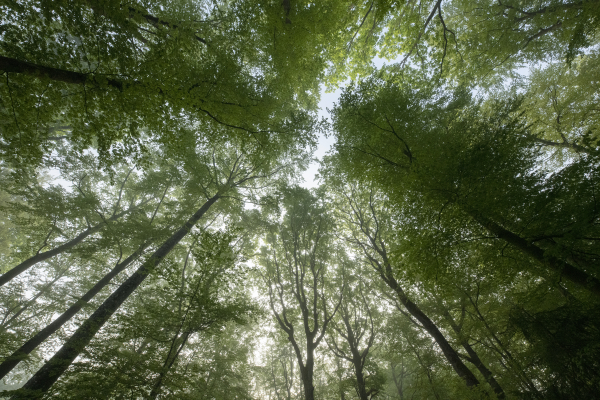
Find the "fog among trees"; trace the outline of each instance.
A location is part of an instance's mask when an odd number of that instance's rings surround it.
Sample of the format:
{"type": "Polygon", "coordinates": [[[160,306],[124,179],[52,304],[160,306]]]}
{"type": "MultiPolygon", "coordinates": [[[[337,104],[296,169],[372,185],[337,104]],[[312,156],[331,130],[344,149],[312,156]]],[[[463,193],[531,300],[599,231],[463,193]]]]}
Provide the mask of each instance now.
{"type": "Polygon", "coordinates": [[[7,399],[405,400],[412,399],[600,399],[600,3],[596,0],[506,0],[228,1],[4,0],[0,6],[0,396],[7,399]],[[318,103],[325,90],[342,93],[323,119],[318,116],[318,103]],[[313,153],[326,137],[334,143],[327,155],[317,160],[313,153]],[[307,183],[301,178],[311,163],[320,165],[317,180],[307,183]]]}

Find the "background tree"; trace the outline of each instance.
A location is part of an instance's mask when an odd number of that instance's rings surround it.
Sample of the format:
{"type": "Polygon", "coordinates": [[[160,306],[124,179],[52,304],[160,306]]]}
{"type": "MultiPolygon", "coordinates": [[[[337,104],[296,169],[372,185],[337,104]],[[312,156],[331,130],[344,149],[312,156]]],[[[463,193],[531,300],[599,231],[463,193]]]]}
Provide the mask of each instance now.
{"type": "Polygon", "coordinates": [[[270,306],[278,325],[286,334],[295,352],[298,362],[306,400],[315,399],[313,380],[315,360],[315,350],[323,339],[329,324],[336,313],[342,299],[342,293],[337,300],[326,297],[326,289],[334,275],[334,262],[331,256],[331,235],[332,221],[326,210],[322,199],[303,188],[296,187],[284,190],[282,202],[284,213],[282,223],[273,226],[266,239],[266,246],[261,249],[260,263],[266,268],[263,274],[268,291],[270,306]]]}
{"type": "Polygon", "coordinates": [[[361,266],[351,265],[345,265],[344,272],[353,271],[354,279],[348,275],[344,276],[345,284],[343,290],[345,291],[336,318],[332,320],[330,332],[326,338],[327,345],[331,352],[337,357],[352,364],[355,377],[355,389],[359,398],[365,400],[375,397],[379,391],[381,383],[377,376],[368,375],[365,367],[374,343],[376,335],[373,315],[376,311],[366,298],[371,289],[366,286],[364,280],[365,274],[361,273],[361,266]]]}
{"type": "Polygon", "coordinates": [[[598,298],[600,291],[598,221],[598,8],[597,1],[490,2],[440,1],[220,1],[134,2],[86,0],[28,1],[0,5],[4,17],[0,46],[0,235],[0,282],[0,372],[2,389],[17,389],[42,367],[24,388],[4,396],[41,398],[115,398],[304,399],[407,398],[595,398],[600,390],[598,298]],[[337,142],[321,168],[321,187],[311,192],[298,187],[300,171],[307,166],[320,134],[330,135],[337,142]],[[333,125],[315,119],[321,85],[346,86],[332,111],[333,125]],[[374,55],[394,62],[376,71],[374,55]],[[49,371],[42,388],[33,383],[49,371]],[[318,345],[326,337],[331,349],[318,345]]]}

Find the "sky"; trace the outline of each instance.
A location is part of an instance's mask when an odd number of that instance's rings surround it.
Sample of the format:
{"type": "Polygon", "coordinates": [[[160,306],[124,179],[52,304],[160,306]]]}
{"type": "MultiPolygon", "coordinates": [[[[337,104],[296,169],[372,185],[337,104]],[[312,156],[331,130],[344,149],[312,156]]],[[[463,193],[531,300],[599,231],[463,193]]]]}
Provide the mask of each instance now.
{"type": "MultiPolygon", "coordinates": [[[[343,89],[344,88],[339,88],[333,92],[329,93],[326,92],[324,85],[321,85],[321,97],[318,105],[320,109],[318,115],[320,120],[323,117],[330,120],[327,108],[332,109],[334,104],[338,99],[343,89]]],[[[303,174],[304,182],[302,186],[310,189],[318,186],[319,182],[315,178],[315,176],[318,172],[319,165],[317,161],[313,161],[308,168],[303,174]]],[[[318,137],[318,145],[313,157],[320,160],[324,157],[331,148],[335,141],[333,137],[326,138],[324,135],[320,134],[318,137]]],[[[388,63],[388,61],[377,56],[373,61],[375,66],[379,68],[388,63]]],[[[399,60],[392,60],[392,63],[399,60]]]]}
{"type": "MultiPolygon", "coordinates": [[[[321,87],[321,98],[319,104],[320,109],[318,115],[319,119],[325,118],[330,120],[327,108],[332,109],[334,104],[340,96],[342,89],[338,89],[334,92],[330,93],[326,93],[324,87],[321,87]]],[[[323,135],[319,133],[318,138],[318,145],[313,157],[321,160],[327,153],[336,140],[331,136],[327,138],[323,135]]],[[[301,185],[307,188],[313,188],[319,185],[319,181],[315,180],[315,176],[318,172],[319,165],[317,161],[312,161],[308,169],[303,173],[304,183],[301,185]]]]}

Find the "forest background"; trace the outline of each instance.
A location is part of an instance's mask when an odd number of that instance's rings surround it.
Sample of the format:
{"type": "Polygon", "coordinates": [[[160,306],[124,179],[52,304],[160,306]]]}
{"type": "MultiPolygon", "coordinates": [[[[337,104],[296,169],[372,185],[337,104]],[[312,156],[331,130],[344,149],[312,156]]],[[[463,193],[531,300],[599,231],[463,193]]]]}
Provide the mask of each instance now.
{"type": "Polygon", "coordinates": [[[91,0],[1,0],[0,15],[0,396],[12,399],[492,399],[596,399],[600,392],[600,231],[599,177],[600,60],[599,49],[600,5],[598,1],[332,0],[196,0],[153,1],[91,0]],[[318,118],[318,103],[324,89],[341,93],[326,119],[318,118]],[[310,190],[302,186],[302,175],[311,162],[319,163],[319,178],[310,190]],[[314,161],[313,152],[323,136],[334,144],[327,155],[314,161]],[[389,62],[375,66],[376,56],[389,62]]]}

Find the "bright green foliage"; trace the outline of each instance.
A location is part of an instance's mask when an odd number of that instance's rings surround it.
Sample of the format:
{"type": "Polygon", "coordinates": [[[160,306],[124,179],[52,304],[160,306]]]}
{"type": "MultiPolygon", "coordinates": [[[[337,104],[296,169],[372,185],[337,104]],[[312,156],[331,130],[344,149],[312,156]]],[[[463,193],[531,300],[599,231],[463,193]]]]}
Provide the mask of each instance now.
{"type": "Polygon", "coordinates": [[[80,148],[95,147],[104,163],[125,155],[141,158],[145,150],[144,136],[152,133],[159,136],[167,131],[177,132],[182,118],[233,128],[227,136],[238,136],[265,144],[277,133],[290,133],[284,123],[294,117],[296,105],[307,105],[314,109],[314,102],[304,91],[315,91],[314,82],[322,70],[317,63],[314,71],[305,71],[306,77],[292,76],[278,59],[285,58],[295,67],[308,53],[287,54],[296,47],[284,44],[274,51],[273,30],[282,25],[257,4],[249,2],[215,4],[211,2],[155,4],[147,9],[141,4],[121,5],[117,2],[34,2],[3,7],[11,16],[4,29],[3,56],[34,65],[31,70],[7,67],[2,86],[2,112],[4,116],[2,152],[4,159],[16,162],[38,159],[52,148],[52,138],[64,134],[80,148]],[[42,66],[67,71],[59,75],[46,73],[42,66]],[[296,78],[308,82],[297,87],[296,78]]]}
{"type": "Polygon", "coordinates": [[[241,289],[244,274],[240,262],[240,238],[230,233],[204,231],[191,237],[189,247],[181,249],[156,276],[152,276],[132,301],[116,318],[116,322],[91,344],[85,361],[78,363],[65,378],[63,384],[54,386],[55,398],[103,398],[126,393],[147,397],[151,390],[181,398],[193,397],[194,387],[205,393],[203,398],[227,398],[227,393],[241,393],[243,398],[247,398],[247,378],[244,371],[248,350],[233,345],[232,340],[242,340],[246,334],[229,323],[246,324],[251,322],[253,307],[241,289]],[[221,379],[225,379],[224,374],[230,374],[230,385],[226,386],[210,383],[215,373],[221,379]],[[190,376],[183,372],[189,368],[196,373],[190,376]],[[224,332],[229,332],[231,336],[226,340],[224,332]],[[160,389],[155,388],[160,378],[160,389]],[[207,341],[215,347],[207,347],[207,341]],[[217,358],[210,354],[216,351],[217,358]],[[183,363],[183,369],[176,368],[183,363]]]}
{"type": "Polygon", "coordinates": [[[565,148],[575,152],[596,155],[600,146],[598,128],[600,115],[599,111],[600,75],[599,54],[593,53],[576,59],[570,67],[560,63],[555,63],[543,68],[533,70],[530,76],[524,83],[523,103],[521,108],[525,113],[528,123],[532,124],[532,133],[541,145],[557,148],[565,148]]]}
{"type": "Polygon", "coordinates": [[[531,1],[507,0],[495,2],[485,1],[451,0],[445,1],[430,0],[425,2],[408,1],[392,4],[385,17],[375,21],[373,27],[379,56],[391,60],[396,59],[399,72],[410,62],[428,69],[430,74],[448,78],[452,81],[470,84],[474,81],[485,86],[499,82],[498,77],[515,74],[515,69],[525,64],[540,61],[566,61],[568,65],[578,56],[597,45],[600,18],[598,2],[594,0],[574,1],[553,0],[549,1],[531,1]]]}
{"type": "Polygon", "coordinates": [[[266,399],[271,400],[440,399],[592,399],[600,392],[600,310],[599,102],[599,1],[329,0],[198,0],[152,1],[88,0],[11,0],[0,3],[0,273],[0,364],[5,367],[1,389],[17,389],[79,331],[95,332],[77,352],[78,357],[41,398],[74,399],[266,399]],[[28,353],[11,358],[16,350],[35,337],[133,254],[133,258],[79,310],[28,353]],[[296,185],[322,133],[337,142],[321,164],[321,186],[310,191],[296,185]],[[316,120],[317,100],[324,87],[346,86],[332,112],[332,124],[316,120]],[[132,276],[137,284],[114,308],[104,307],[132,276]],[[167,248],[165,257],[147,266],[148,256],[167,248]],[[376,71],[375,55],[395,62],[376,71]],[[5,364],[22,357],[23,361],[7,373],[5,364]],[[92,329],[97,313],[112,312],[92,329]]]}
{"type": "MultiPolygon", "coordinates": [[[[558,168],[540,164],[540,125],[527,126],[518,110],[525,105],[520,101],[490,101],[481,107],[459,91],[452,95],[421,87],[419,91],[393,82],[370,80],[346,91],[334,112],[334,131],[337,138],[337,154],[329,158],[322,172],[328,179],[330,189],[340,193],[341,220],[352,214],[342,195],[372,203],[382,211],[368,229],[377,229],[389,250],[389,258],[403,280],[420,289],[412,295],[422,304],[430,304],[431,298],[458,299],[429,309],[441,324],[458,324],[451,329],[455,348],[462,350],[464,342],[475,349],[486,368],[494,373],[507,396],[567,396],[577,387],[583,397],[598,389],[593,376],[598,364],[582,355],[598,352],[592,344],[598,328],[594,318],[598,301],[590,298],[585,285],[572,285],[568,275],[552,267],[550,258],[564,260],[593,279],[598,277],[597,214],[595,195],[597,188],[597,162],[591,150],[558,168]],[[509,241],[494,226],[500,226],[539,248],[545,254],[541,260],[529,257],[525,247],[509,241]],[[557,347],[566,348],[560,362],[534,356],[557,347]],[[569,339],[575,332],[559,329],[567,325],[580,327],[578,346],[569,339]],[[565,380],[552,381],[553,374],[560,374],[565,380]],[[348,180],[357,182],[358,188],[345,184],[348,180]],[[578,321],[566,322],[566,314],[578,321]],[[370,186],[375,192],[366,192],[370,186]]],[[[348,224],[355,233],[359,226],[348,224]]]]}
{"type": "Polygon", "coordinates": [[[593,159],[584,157],[553,173],[541,170],[536,166],[539,155],[530,131],[514,114],[519,103],[495,103],[494,112],[482,110],[459,93],[451,97],[430,93],[436,102],[424,100],[424,92],[417,93],[392,85],[380,86],[371,81],[345,94],[335,113],[335,127],[339,140],[337,146],[342,156],[337,161],[350,177],[376,182],[387,191],[391,201],[399,203],[414,195],[441,213],[452,213],[464,223],[471,217],[480,224],[483,218],[495,221],[507,229],[533,241],[550,255],[566,259],[577,253],[574,263],[580,268],[591,272],[598,271],[590,268],[599,253],[595,243],[584,238],[595,237],[596,225],[589,222],[598,217],[594,197],[597,168],[593,159]]]}

